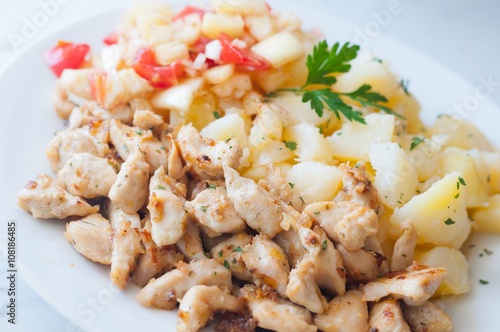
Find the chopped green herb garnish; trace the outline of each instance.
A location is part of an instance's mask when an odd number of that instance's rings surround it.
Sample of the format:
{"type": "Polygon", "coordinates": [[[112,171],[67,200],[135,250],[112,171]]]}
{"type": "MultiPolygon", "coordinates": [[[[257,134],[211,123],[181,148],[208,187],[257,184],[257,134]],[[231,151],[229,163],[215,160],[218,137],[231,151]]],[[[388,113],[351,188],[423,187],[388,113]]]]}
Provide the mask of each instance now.
{"type": "Polygon", "coordinates": [[[322,243],[322,250],[326,250],[327,248],[327,240],[324,240],[322,243]]]}
{"type": "Polygon", "coordinates": [[[295,184],[290,182],[289,181],[289,185],[293,190],[295,185],[295,184]]]}
{"type": "Polygon", "coordinates": [[[382,59],[375,57],[374,56],[373,61],[380,63],[383,63],[382,59]]]}
{"type": "Polygon", "coordinates": [[[137,135],[141,136],[143,133],[143,131],[141,130],[137,131],[135,131],[137,135]]]}
{"type": "Polygon", "coordinates": [[[484,279],[479,279],[480,284],[484,285],[489,284],[489,281],[483,280],[484,279]]]}
{"type": "Polygon", "coordinates": [[[494,253],[486,248],[484,248],[484,250],[485,254],[489,256],[493,254],[494,253]]]}
{"type": "Polygon", "coordinates": [[[424,142],[425,138],[423,137],[421,137],[421,138],[416,136],[412,138],[411,147],[410,145],[410,150],[412,150],[416,148],[417,146],[423,142],[424,142]]]}
{"type": "Polygon", "coordinates": [[[408,87],[409,85],[409,80],[407,80],[401,79],[400,84],[402,88],[406,95],[409,95],[408,87]]]}
{"type": "Polygon", "coordinates": [[[204,212],[208,211],[207,210],[207,207],[209,206],[206,205],[204,205],[200,207],[200,210],[204,212]]]}
{"type": "Polygon", "coordinates": [[[223,253],[223,250],[219,250],[218,252],[218,256],[221,257],[222,257],[223,253]]]}
{"type": "Polygon", "coordinates": [[[297,146],[297,143],[292,141],[284,141],[285,146],[292,151],[296,150],[297,146]]]}
{"type": "Polygon", "coordinates": [[[216,185],[210,184],[207,183],[206,185],[206,189],[216,189],[216,185]]]}
{"type": "Polygon", "coordinates": [[[162,186],[163,185],[158,185],[157,188],[159,190],[166,190],[166,187],[162,186]]]}
{"type": "Polygon", "coordinates": [[[233,252],[242,252],[242,248],[239,246],[236,247],[236,248],[231,251],[233,252]]]}
{"type": "Polygon", "coordinates": [[[451,225],[456,223],[450,218],[448,218],[448,219],[443,222],[447,225],[451,225]]]}
{"type": "Polygon", "coordinates": [[[230,266],[228,261],[226,260],[224,260],[223,264],[226,269],[230,269],[230,266]]]}
{"type": "Polygon", "coordinates": [[[464,186],[466,186],[466,183],[462,177],[459,177],[457,183],[457,191],[460,187],[460,184],[464,186]]]}
{"type": "Polygon", "coordinates": [[[221,114],[219,112],[215,111],[213,113],[214,118],[217,119],[221,118],[221,114]]]}

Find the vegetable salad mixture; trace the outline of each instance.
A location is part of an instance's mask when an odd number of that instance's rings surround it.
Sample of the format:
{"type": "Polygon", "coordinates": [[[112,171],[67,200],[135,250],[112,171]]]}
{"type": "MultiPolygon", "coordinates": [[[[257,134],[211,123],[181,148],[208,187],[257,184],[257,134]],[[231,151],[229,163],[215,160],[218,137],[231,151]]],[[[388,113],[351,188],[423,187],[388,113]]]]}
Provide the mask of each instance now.
{"type": "Polygon", "coordinates": [[[67,222],[65,236],[77,252],[96,263],[110,265],[110,279],[119,288],[140,286],[136,299],[145,306],[167,310],[178,309],[177,331],[198,331],[218,314],[217,331],[253,331],[258,327],[279,331],[452,331],[452,319],[430,300],[439,296],[469,292],[471,286],[467,261],[460,249],[472,230],[500,231],[500,155],[472,123],[445,115],[441,116],[428,128],[419,120],[419,106],[405,82],[392,73],[387,62],[352,44],[322,41],[318,34],[302,30],[299,18],[292,13],[279,13],[263,0],[239,1],[212,0],[210,8],[186,7],[178,12],[165,3],[140,3],[128,10],[114,32],[104,38],[102,49],[91,49],[88,45],[62,41],[46,53],[46,61],[58,78],[53,99],[57,115],[68,122],[68,128],[56,134],[45,150],[55,175],[42,174],[27,183],[18,196],[18,205],[37,218],[57,218],[67,222]]]}

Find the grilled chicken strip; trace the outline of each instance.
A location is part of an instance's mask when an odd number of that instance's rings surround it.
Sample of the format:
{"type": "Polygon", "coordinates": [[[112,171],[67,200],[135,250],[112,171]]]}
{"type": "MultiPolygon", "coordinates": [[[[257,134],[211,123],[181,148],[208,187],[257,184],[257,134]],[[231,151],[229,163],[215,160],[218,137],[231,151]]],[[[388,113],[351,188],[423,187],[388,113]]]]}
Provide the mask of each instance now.
{"type": "Polygon", "coordinates": [[[278,233],[273,240],[282,248],[286,255],[289,262],[291,268],[295,268],[298,262],[302,260],[306,252],[304,248],[301,243],[300,238],[295,229],[291,228],[289,230],[278,233]]]}
{"type": "Polygon", "coordinates": [[[246,227],[246,223],[235,210],[233,203],[229,200],[226,189],[223,187],[210,186],[198,194],[195,199],[189,202],[186,202],[185,207],[192,217],[196,219],[199,223],[215,233],[221,234],[226,233],[237,233],[243,231],[246,227]]]}
{"type": "Polygon", "coordinates": [[[149,172],[152,174],[161,166],[167,166],[168,158],[167,149],[153,134],[151,130],[144,130],[140,128],[127,126],[116,120],[111,120],[110,129],[110,135],[111,141],[123,160],[127,160],[131,153],[133,153],[137,148],[143,155],[144,159],[150,166],[149,172]]]}
{"type": "Polygon", "coordinates": [[[235,278],[253,283],[255,279],[254,275],[251,274],[245,265],[242,257],[244,248],[246,250],[248,245],[252,244],[253,237],[243,232],[236,234],[214,246],[210,251],[211,256],[222,265],[226,261],[232,274],[235,278]]]}
{"type": "Polygon", "coordinates": [[[258,181],[260,185],[266,189],[273,195],[277,197],[282,201],[292,206],[296,210],[300,212],[304,209],[304,202],[301,198],[299,193],[293,189],[291,184],[283,177],[281,176],[281,172],[279,168],[275,167],[276,168],[268,168],[265,180],[258,181]]]}
{"type": "Polygon", "coordinates": [[[148,185],[150,164],[146,163],[142,153],[138,150],[134,150],[122,165],[117,177],[109,192],[109,197],[114,204],[127,213],[134,213],[144,206],[146,202],[148,194],[148,185]]]}
{"type": "Polygon", "coordinates": [[[72,194],[78,196],[86,198],[91,198],[107,196],[117,177],[116,168],[110,163],[108,159],[97,157],[88,153],[75,153],[66,163],[64,167],[57,174],[58,180],[58,184],[72,194]]]}
{"type": "Polygon", "coordinates": [[[345,164],[341,164],[339,167],[342,173],[343,187],[335,199],[337,201],[345,201],[359,204],[375,211],[378,216],[381,216],[383,212],[383,206],[379,198],[377,191],[368,178],[366,174],[365,164],[362,162],[358,162],[355,167],[350,167],[345,164]]]}
{"type": "Polygon", "coordinates": [[[228,166],[224,166],[224,174],[226,182],[227,193],[229,198],[233,203],[235,209],[250,227],[271,238],[273,238],[276,234],[282,230],[280,224],[283,217],[281,207],[276,203],[274,198],[263,188],[250,179],[242,177],[235,170],[228,166]]]}
{"type": "Polygon", "coordinates": [[[321,287],[333,293],[341,295],[345,294],[345,270],[342,265],[342,261],[339,254],[334,247],[332,242],[328,239],[325,233],[318,227],[313,230],[303,227],[298,232],[302,246],[306,249],[306,253],[304,257],[290,273],[289,282],[286,288],[286,296],[293,302],[304,306],[313,313],[323,313],[327,307],[327,301],[321,293],[320,288],[321,287]]]}
{"type": "Polygon", "coordinates": [[[231,272],[213,259],[204,258],[187,264],[183,262],[177,263],[177,268],[165,274],[157,279],[152,279],[136,296],[138,301],[142,304],[149,307],[171,310],[175,308],[178,299],[182,298],[190,288],[196,285],[231,287],[231,272]]]}
{"type": "Polygon", "coordinates": [[[309,311],[301,306],[296,305],[273,294],[264,294],[260,288],[247,285],[240,290],[240,296],[247,300],[248,306],[258,326],[265,329],[273,330],[279,332],[287,332],[291,331],[298,332],[313,332],[317,331],[317,327],[313,325],[313,320],[309,311]]]}
{"type": "Polygon", "coordinates": [[[413,306],[419,306],[424,304],[434,293],[446,275],[447,271],[443,268],[428,267],[415,261],[411,266],[404,270],[395,272],[390,272],[384,277],[371,282],[360,288],[364,292],[363,301],[377,301],[381,298],[386,296],[391,295],[396,299],[401,299],[407,304],[413,306]]]}
{"type": "Polygon", "coordinates": [[[111,260],[113,245],[112,241],[113,233],[109,221],[99,214],[95,213],[87,216],[79,220],[73,221],[66,224],[66,230],[64,234],[68,241],[72,244],[76,251],[85,257],[95,262],[107,265],[111,264],[111,260]]]}
{"type": "Polygon", "coordinates": [[[200,230],[195,220],[189,217],[188,216],[186,230],[184,234],[175,244],[178,250],[183,254],[186,261],[190,262],[193,260],[205,257],[204,254],[204,250],[202,240],[200,234],[200,230]]]}
{"type": "Polygon", "coordinates": [[[397,300],[392,298],[388,298],[374,305],[370,312],[369,325],[370,331],[387,332],[411,332],[410,328],[404,319],[402,311],[400,305],[397,300]]]}
{"type": "Polygon", "coordinates": [[[417,332],[449,332],[453,331],[453,326],[451,318],[442,310],[431,302],[427,301],[421,306],[403,306],[403,315],[406,321],[409,325],[412,331],[417,332]]]}
{"type": "Polygon", "coordinates": [[[414,253],[417,241],[417,233],[415,228],[412,222],[408,221],[402,224],[403,233],[400,237],[396,242],[394,246],[393,254],[391,260],[391,270],[394,271],[401,270],[406,268],[412,264],[414,256],[414,253]]]}
{"type": "Polygon", "coordinates": [[[335,246],[341,257],[347,274],[347,279],[350,281],[361,282],[366,283],[375,279],[378,275],[379,269],[376,257],[370,253],[362,249],[350,251],[340,244],[338,244],[335,246]]]}
{"type": "Polygon", "coordinates": [[[169,271],[173,269],[175,263],[182,260],[183,256],[176,251],[174,246],[166,246],[158,247],[152,239],[150,231],[151,231],[151,221],[147,219],[143,228],[139,230],[142,245],[144,248],[144,253],[139,258],[137,266],[133,273],[132,282],[140,287],[144,287],[152,278],[161,273],[169,271]]]}
{"type": "Polygon", "coordinates": [[[342,296],[338,296],[329,302],[328,307],[325,313],[314,316],[314,323],[321,331],[328,332],[343,332],[368,331],[368,312],[367,303],[362,300],[363,293],[358,290],[349,290],[342,296]]]}
{"type": "Polygon", "coordinates": [[[203,138],[193,126],[189,124],[180,129],[177,136],[177,142],[182,156],[188,167],[190,173],[200,180],[213,180],[222,179],[224,174],[222,167],[224,165],[236,169],[239,165],[239,161],[243,154],[241,146],[236,139],[232,138],[230,140],[217,142],[209,138],[203,138]]]}
{"type": "Polygon", "coordinates": [[[166,175],[163,166],[159,167],[150,180],[149,192],[150,190],[149,203],[147,207],[150,212],[152,227],[151,232],[154,242],[159,246],[174,244],[184,235],[186,229],[187,215],[184,208],[185,186],[177,182],[166,175]]]}
{"type": "Polygon", "coordinates": [[[314,223],[320,226],[336,243],[340,243],[348,250],[352,251],[361,249],[365,243],[365,239],[369,236],[375,235],[379,228],[377,215],[373,210],[357,203],[349,202],[318,202],[310,204],[304,209],[304,213],[308,215],[312,219],[314,223]]]}
{"type": "Polygon", "coordinates": [[[222,290],[217,286],[213,286],[195,285],[186,292],[179,305],[177,331],[180,332],[195,332],[205,326],[208,321],[212,319],[215,312],[223,312],[228,311],[241,313],[244,308],[244,301],[222,290]]]}
{"type": "Polygon", "coordinates": [[[32,214],[36,218],[54,218],[63,219],[69,216],[84,216],[99,212],[99,206],[91,206],[84,200],[79,197],[72,195],[57,185],[53,179],[48,174],[42,174],[37,176],[36,180],[30,180],[19,193],[17,202],[18,206],[32,214]]]}

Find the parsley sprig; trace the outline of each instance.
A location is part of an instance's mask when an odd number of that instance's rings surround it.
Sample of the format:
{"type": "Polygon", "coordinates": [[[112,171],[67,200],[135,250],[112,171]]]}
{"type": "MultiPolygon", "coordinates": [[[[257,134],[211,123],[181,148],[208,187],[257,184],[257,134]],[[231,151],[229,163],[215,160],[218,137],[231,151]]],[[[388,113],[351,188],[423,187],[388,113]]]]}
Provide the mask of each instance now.
{"type": "Polygon", "coordinates": [[[326,39],[314,46],[312,53],[307,56],[306,65],[308,69],[308,76],[306,82],[301,88],[295,89],[283,89],[286,90],[302,93],[302,101],[305,103],[309,102],[317,115],[321,117],[324,113],[325,106],[335,114],[338,119],[342,113],[348,120],[366,124],[363,114],[358,110],[353,109],[353,107],[345,103],[342,97],[346,97],[357,102],[365,107],[374,107],[389,114],[401,117],[400,115],[394,112],[388,107],[381,104],[387,102],[387,99],[382,95],[372,90],[371,86],[367,84],[361,85],[356,91],[344,93],[332,91],[331,86],[337,82],[335,74],[342,73],[347,73],[351,68],[350,61],[356,58],[360,47],[357,45],[351,45],[347,42],[341,46],[339,42],[335,43],[330,50],[326,39]]]}

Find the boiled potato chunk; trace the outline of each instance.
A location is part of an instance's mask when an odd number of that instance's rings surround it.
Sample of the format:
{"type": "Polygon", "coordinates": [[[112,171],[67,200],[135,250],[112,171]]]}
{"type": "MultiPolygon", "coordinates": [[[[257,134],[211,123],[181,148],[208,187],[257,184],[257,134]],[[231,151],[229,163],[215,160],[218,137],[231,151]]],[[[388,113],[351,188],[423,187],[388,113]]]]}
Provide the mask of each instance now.
{"type": "Polygon", "coordinates": [[[390,220],[391,225],[400,230],[400,225],[406,220],[411,220],[415,225],[418,235],[418,244],[427,243],[455,248],[460,248],[469,235],[471,227],[467,214],[466,206],[465,187],[460,184],[461,173],[456,172],[448,174],[438,181],[433,184],[429,189],[421,194],[414,197],[400,208],[396,208],[390,220]]]}
{"type": "Polygon", "coordinates": [[[369,161],[369,155],[372,144],[377,143],[385,143],[390,142],[393,136],[394,132],[395,119],[393,115],[374,113],[365,116],[366,124],[355,122],[345,122],[341,129],[332,134],[328,139],[331,145],[334,157],[341,160],[356,160],[369,161]]]}
{"type": "Polygon", "coordinates": [[[233,64],[226,64],[224,65],[216,66],[209,69],[203,72],[203,78],[204,76],[206,82],[210,84],[218,84],[223,82],[230,78],[235,72],[235,65],[233,64]]]}
{"type": "Polygon", "coordinates": [[[335,166],[331,166],[315,161],[306,161],[294,165],[288,172],[287,177],[287,181],[294,184],[294,188],[298,191],[306,204],[319,201],[328,201],[334,198],[342,187],[341,171],[335,166]]]}
{"type": "Polygon", "coordinates": [[[460,172],[466,184],[466,208],[487,206],[488,202],[488,194],[475,168],[475,164],[473,159],[466,151],[452,147],[446,149],[441,155],[441,168],[444,174],[448,173],[455,170],[460,172]]]}
{"type": "Polygon", "coordinates": [[[258,16],[249,16],[245,17],[245,22],[248,30],[251,35],[260,41],[272,35],[275,31],[275,27],[271,15],[260,15],[258,16]]]}
{"type": "Polygon", "coordinates": [[[305,123],[301,123],[290,127],[285,131],[283,137],[285,141],[296,143],[296,148],[293,152],[297,155],[299,161],[319,161],[327,164],[333,162],[333,159],[329,143],[322,134],[321,135],[318,128],[310,124],[305,123]]]}
{"type": "Polygon", "coordinates": [[[500,194],[496,194],[489,198],[489,207],[478,208],[473,211],[471,215],[476,223],[478,232],[493,233],[500,234],[500,194]]]}
{"type": "Polygon", "coordinates": [[[233,14],[248,15],[260,15],[267,14],[269,11],[265,1],[259,0],[212,0],[212,4],[214,8],[217,13],[233,14]]]}
{"type": "Polygon", "coordinates": [[[442,267],[447,270],[447,274],[435,294],[435,296],[452,295],[458,295],[470,291],[471,286],[471,282],[468,270],[468,263],[465,256],[458,250],[445,247],[436,247],[426,252],[422,253],[416,255],[415,259],[422,264],[435,267],[442,267]]]}
{"type": "Polygon", "coordinates": [[[232,15],[211,13],[207,13],[203,16],[202,27],[202,33],[209,38],[213,39],[218,37],[222,32],[233,38],[237,38],[242,36],[244,32],[244,22],[241,16],[237,15],[232,15]]]}
{"type": "Polygon", "coordinates": [[[193,79],[188,79],[177,85],[165,90],[161,90],[154,94],[151,100],[152,105],[156,108],[174,110],[184,116],[191,106],[196,95],[200,91],[203,86],[204,82],[203,78],[191,78],[193,79]]]}
{"type": "Polygon", "coordinates": [[[417,173],[419,181],[425,181],[438,173],[440,166],[440,154],[443,144],[446,139],[445,135],[435,136],[431,138],[426,138],[421,135],[416,136],[410,135],[399,135],[401,145],[407,154],[410,162],[414,167],[417,173]]]}
{"type": "Polygon", "coordinates": [[[278,68],[284,65],[300,58],[304,55],[305,51],[304,47],[301,41],[292,34],[292,33],[284,31],[275,34],[252,46],[251,51],[268,61],[274,68],[278,68]]]}
{"type": "Polygon", "coordinates": [[[397,78],[391,71],[387,63],[382,63],[375,61],[372,54],[368,52],[358,54],[357,58],[351,61],[351,68],[348,73],[339,75],[337,77],[337,82],[333,85],[333,89],[340,92],[351,92],[356,90],[365,83],[371,85],[373,91],[377,92],[389,99],[398,91],[400,84],[397,78]]]}
{"type": "Polygon", "coordinates": [[[430,131],[431,135],[446,135],[450,138],[446,141],[445,147],[457,147],[466,150],[477,148],[477,149],[485,151],[493,151],[493,147],[481,131],[473,124],[465,120],[446,115],[442,115],[437,119],[430,131]]]}
{"type": "Polygon", "coordinates": [[[372,145],[370,153],[370,163],[376,172],[374,184],[383,203],[392,208],[398,207],[403,205],[415,195],[418,181],[415,169],[411,164],[404,150],[396,143],[376,143],[372,145]]]}
{"type": "Polygon", "coordinates": [[[202,136],[211,138],[215,140],[222,141],[229,139],[233,137],[237,139],[237,140],[241,145],[245,145],[248,141],[248,137],[245,131],[245,124],[244,120],[240,115],[236,114],[226,114],[226,115],[210,123],[204,128],[202,129],[200,133],[202,136]]]}
{"type": "Polygon", "coordinates": [[[388,100],[388,104],[387,106],[397,113],[404,117],[405,121],[404,128],[406,133],[415,135],[420,133],[426,129],[419,116],[420,112],[420,106],[418,102],[413,95],[407,93],[401,88],[388,100]]]}
{"type": "Polygon", "coordinates": [[[487,190],[490,195],[493,194],[500,193],[500,152],[491,152],[481,151],[474,149],[468,152],[474,161],[477,173],[482,181],[483,185],[487,190]]]}
{"type": "Polygon", "coordinates": [[[259,149],[254,150],[253,160],[254,164],[259,165],[265,165],[279,163],[292,159],[294,155],[292,151],[286,147],[286,145],[282,142],[274,140],[267,140],[265,144],[259,146],[259,149]]]}

